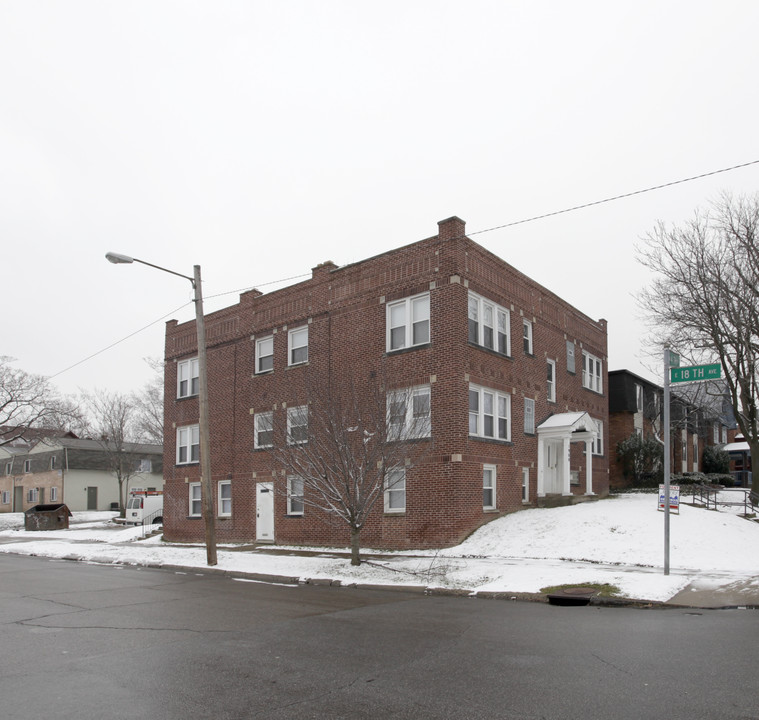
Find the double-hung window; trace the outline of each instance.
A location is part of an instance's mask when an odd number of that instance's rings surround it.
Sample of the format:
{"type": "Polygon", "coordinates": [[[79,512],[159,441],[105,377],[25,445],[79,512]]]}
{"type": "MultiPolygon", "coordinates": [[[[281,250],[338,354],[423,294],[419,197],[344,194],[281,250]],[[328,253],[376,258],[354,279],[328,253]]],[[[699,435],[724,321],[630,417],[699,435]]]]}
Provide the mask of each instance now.
{"type": "Polygon", "coordinates": [[[274,339],[272,335],[267,337],[256,340],[255,351],[255,373],[260,374],[269,372],[273,370],[274,339]]]}
{"type": "Polygon", "coordinates": [[[177,441],[176,460],[177,464],[185,464],[194,463],[199,461],[199,425],[191,425],[177,428],[177,441]]]}
{"type": "Polygon", "coordinates": [[[201,482],[189,483],[189,509],[188,514],[192,517],[200,517],[202,513],[201,496],[201,482]]]}
{"type": "Polygon", "coordinates": [[[294,476],[288,478],[287,495],[287,515],[304,515],[304,480],[300,477],[294,476]]]}
{"type": "Polygon", "coordinates": [[[30,488],[27,493],[27,501],[30,502],[34,502],[34,503],[38,502],[39,496],[39,488],[30,488]]]}
{"type": "Polygon", "coordinates": [[[483,509],[487,510],[496,508],[496,465],[483,465],[483,509]]]}
{"type": "Polygon", "coordinates": [[[510,416],[511,404],[511,399],[510,395],[474,385],[469,386],[469,434],[473,436],[503,440],[511,440],[511,420],[510,416]]]}
{"type": "Polygon", "coordinates": [[[556,402],[556,360],[547,359],[547,400],[550,402],[556,402]]]}
{"type": "Polygon", "coordinates": [[[288,336],[288,364],[291,366],[308,362],[308,325],[295,329],[289,331],[288,336]]]}
{"type": "Polygon", "coordinates": [[[583,351],[582,356],[582,381],[583,387],[587,388],[598,393],[603,393],[602,370],[602,361],[596,357],[587,352],[583,351]]]}
{"type": "Polygon", "coordinates": [[[468,302],[468,342],[496,351],[501,354],[510,355],[510,315],[509,311],[473,293],[469,293],[468,302]]]}
{"type": "Polygon", "coordinates": [[[387,408],[388,440],[401,440],[411,438],[429,437],[431,433],[431,395],[430,386],[420,386],[412,388],[388,392],[387,408]]]}
{"type": "Polygon", "coordinates": [[[177,367],[177,397],[181,398],[193,396],[199,394],[199,362],[198,357],[178,362],[177,367]]]}
{"type": "Polygon", "coordinates": [[[525,354],[532,355],[533,353],[533,327],[532,322],[526,319],[523,319],[523,345],[525,354]]]}
{"type": "Polygon", "coordinates": [[[218,482],[218,515],[221,517],[229,517],[232,513],[232,486],[230,480],[218,482]]]}
{"type": "Polygon", "coordinates": [[[531,435],[535,433],[535,403],[534,399],[524,397],[524,433],[531,435]]]}
{"type": "Polygon", "coordinates": [[[54,486],[55,487],[51,487],[50,492],[50,501],[53,502],[57,502],[58,498],[58,488],[54,486]]]}
{"type": "Polygon", "coordinates": [[[308,442],[308,406],[298,406],[287,409],[287,441],[289,445],[302,444],[308,442]]]}
{"type": "Polygon", "coordinates": [[[641,384],[635,383],[636,407],[636,412],[641,413],[643,410],[643,387],[641,384]]]}
{"type": "Polygon", "coordinates": [[[2,496],[0,499],[0,503],[4,504],[10,504],[10,491],[2,491],[2,496]]]}
{"type": "Polygon", "coordinates": [[[405,470],[401,468],[389,469],[385,476],[384,509],[386,513],[401,513],[406,511],[406,477],[405,470]]]}
{"type": "Polygon", "coordinates": [[[12,462],[7,462],[5,465],[5,475],[8,476],[12,474],[12,462]]]}
{"type": "Polygon", "coordinates": [[[386,304],[386,348],[388,352],[424,344],[430,343],[430,299],[429,292],[421,295],[386,304]]]}
{"type": "Polygon", "coordinates": [[[24,473],[31,473],[31,459],[28,459],[24,461],[24,473]]]}
{"type": "Polygon", "coordinates": [[[254,434],[254,448],[259,449],[273,446],[273,438],[274,434],[273,421],[273,411],[257,413],[254,420],[255,429],[254,434]]]}

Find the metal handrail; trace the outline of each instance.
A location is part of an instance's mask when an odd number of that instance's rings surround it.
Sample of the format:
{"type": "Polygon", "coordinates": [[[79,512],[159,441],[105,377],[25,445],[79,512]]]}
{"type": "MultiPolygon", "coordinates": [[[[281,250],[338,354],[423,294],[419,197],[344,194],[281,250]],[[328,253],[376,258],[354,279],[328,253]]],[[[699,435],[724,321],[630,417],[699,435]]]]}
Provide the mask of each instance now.
{"type": "Polygon", "coordinates": [[[145,538],[150,530],[152,532],[152,527],[156,518],[163,516],[163,508],[158,509],[149,515],[143,518],[141,538],[145,538]]]}

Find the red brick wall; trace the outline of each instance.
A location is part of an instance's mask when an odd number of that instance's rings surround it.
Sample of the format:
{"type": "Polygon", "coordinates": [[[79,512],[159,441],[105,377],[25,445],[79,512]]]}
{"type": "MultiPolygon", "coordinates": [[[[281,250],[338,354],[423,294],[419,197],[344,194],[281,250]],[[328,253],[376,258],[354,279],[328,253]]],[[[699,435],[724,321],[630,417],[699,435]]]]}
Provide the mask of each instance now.
{"type": "MultiPolygon", "coordinates": [[[[523,434],[524,395],[536,399],[536,425],[554,413],[584,410],[605,424],[604,457],[594,457],[593,490],[601,495],[608,492],[608,416],[605,379],[603,396],[581,387],[581,353],[584,348],[606,362],[606,321],[593,321],[466,237],[462,220],[441,222],[439,235],[339,269],[329,264],[314,268],[312,279],[267,295],[245,293],[238,304],[207,316],[212,468],[214,485],[221,480],[232,479],[232,518],[217,519],[218,541],[252,541],[255,537],[255,482],[273,479],[270,453],[254,449],[254,413],[273,410],[282,423],[288,406],[302,404],[310,385],[328,380],[334,383],[366,382],[373,372],[391,387],[431,386],[432,438],[424,443],[423,460],[407,472],[405,515],[385,515],[381,497],[361,536],[363,547],[412,548],[455,544],[492,517],[524,507],[521,498],[522,466],[530,467],[530,500],[535,501],[537,485],[537,436],[523,434]],[[431,340],[428,346],[386,354],[385,302],[430,292],[431,340]],[[506,444],[468,436],[468,387],[470,382],[511,394],[512,442],[506,444]],[[511,358],[469,345],[467,338],[467,303],[469,289],[511,311],[511,358]],[[287,368],[288,330],[307,324],[309,328],[309,363],[287,368]],[[274,372],[263,375],[254,374],[255,338],[274,335],[274,372]],[[497,512],[484,512],[482,498],[483,463],[497,465],[497,512]],[[546,358],[556,360],[557,402],[546,401],[546,358]],[[525,356],[522,345],[522,315],[534,321],[534,356],[525,356]],[[576,343],[576,373],[566,372],[566,340],[576,343]]],[[[176,399],[176,361],[196,355],[194,323],[177,324],[167,323],[166,342],[165,534],[172,541],[202,540],[203,520],[188,517],[188,482],[199,480],[198,465],[175,465],[176,427],[198,422],[197,398],[176,399]]],[[[310,507],[302,517],[287,517],[284,491],[275,496],[275,532],[277,543],[348,544],[348,528],[324,523],[310,507]]],[[[572,469],[585,468],[581,446],[573,444],[572,469]]],[[[573,493],[585,494],[585,471],[573,493]]],[[[278,475],[274,480],[283,491],[285,479],[278,475]]]]}

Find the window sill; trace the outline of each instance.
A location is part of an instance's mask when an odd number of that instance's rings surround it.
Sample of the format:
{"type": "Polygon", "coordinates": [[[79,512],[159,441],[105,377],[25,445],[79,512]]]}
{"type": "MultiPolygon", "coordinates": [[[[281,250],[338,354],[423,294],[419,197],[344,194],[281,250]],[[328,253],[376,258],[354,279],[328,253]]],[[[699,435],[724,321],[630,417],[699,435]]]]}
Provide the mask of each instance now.
{"type": "Polygon", "coordinates": [[[483,512],[487,514],[493,514],[501,512],[496,508],[483,508],[483,512]]]}
{"type": "Polygon", "coordinates": [[[505,354],[498,351],[494,349],[475,343],[468,341],[468,344],[470,348],[481,350],[489,354],[502,359],[509,360],[513,360],[513,356],[509,354],[505,354]]]}
{"type": "Polygon", "coordinates": [[[260,452],[269,450],[273,449],[274,445],[270,445],[268,446],[254,447],[251,452],[260,452]]]}
{"type": "Polygon", "coordinates": [[[288,370],[309,365],[309,361],[304,361],[299,363],[289,364],[287,365],[286,370],[288,370]]]}
{"type": "Polygon", "coordinates": [[[175,467],[181,468],[186,467],[199,466],[201,462],[197,461],[191,461],[193,462],[181,463],[177,463],[176,462],[175,467]]]}
{"type": "Polygon", "coordinates": [[[254,372],[253,377],[258,377],[263,376],[270,375],[274,373],[274,369],[272,368],[273,369],[262,371],[254,372]]]}
{"type": "Polygon", "coordinates": [[[192,394],[194,395],[177,396],[176,399],[178,401],[184,401],[193,399],[197,399],[199,398],[199,394],[192,394]]]}
{"type": "Polygon", "coordinates": [[[387,517],[405,517],[406,515],[406,511],[404,510],[395,511],[389,510],[385,510],[384,512],[384,516],[387,517]]]}
{"type": "Polygon", "coordinates": [[[286,513],[284,517],[292,519],[299,519],[304,517],[304,513],[286,513]]]}
{"type": "Polygon", "coordinates": [[[188,520],[198,520],[202,519],[202,515],[190,515],[185,518],[188,520]]]}
{"type": "Polygon", "coordinates": [[[385,355],[386,356],[392,356],[406,353],[430,347],[431,343],[429,342],[413,346],[395,349],[387,349],[385,355]]]}

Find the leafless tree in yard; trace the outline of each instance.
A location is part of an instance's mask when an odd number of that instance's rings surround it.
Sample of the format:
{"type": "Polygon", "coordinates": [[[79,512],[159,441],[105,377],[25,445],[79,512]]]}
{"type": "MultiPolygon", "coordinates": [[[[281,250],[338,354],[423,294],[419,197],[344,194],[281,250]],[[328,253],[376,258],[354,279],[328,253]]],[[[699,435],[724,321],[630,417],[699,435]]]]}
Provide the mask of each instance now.
{"type": "Polygon", "coordinates": [[[137,437],[138,410],[133,396],[104,390],[97,390],[82,395],[88,418],[88,432],[98,443],[108,465],[109,470],[114,476],[118,484],[119,492],[119,506],[123,517],[127,492],[130,480],[141,472],[139,453],[135,453],[134,442],[137,437]]]}
{"type": "Polygon", "coordinates": [[[336,385],[311,385],[301,403],[274,414],[283,418],[278,425],[271,424],[272,458],[277,474],[278,491],[288,495],[288,511],[292,514],[313,509],[323,521],[350,527],[351,565],[360,565],[360,534],[377,503],[385,503],[388,511],[405,506],[406,472],[419,459],[430,436],[430,387],[387,389],[373,377],[363,387],[351,382],[336,385]]]}
{"type": "Polygon", "coordinates": [[[153,358],[144,358],[154,372],[153,377],[138,391],[134,395],[134,400],[136,412],[135,427],[135,435],[141,441],[158,444],[163,444],[164,388],[164,366],[163,361],[153,358]]]}
{"type": "Polygon", "coordinates": [[[648,235],[639,251],[639,260],[654,273],[654,281],[640,296],[640,303],[655,328],[655,340],[660,347],[666,344],[694,363],[708,362],[718,359],[723,369],[729,398],[738,426],[749,444],[754,468],[759,466],[759,295],[759,196],[736,198],[725,193],[709,210],[697,211],[693,219],[679,226],[670,227],[661,222],[648,235]]]}
{"type": "Polygon", "coordinates": [[[7,445],[18,439],[23,438],[28,429],[41,428],[61,430],[68,430],[79,421],[80,415],[75,404],[62,397],[46,377],[28,373],[13,366],[14,359],[6,356],[0,356],[0,446],[7,445]]]}

